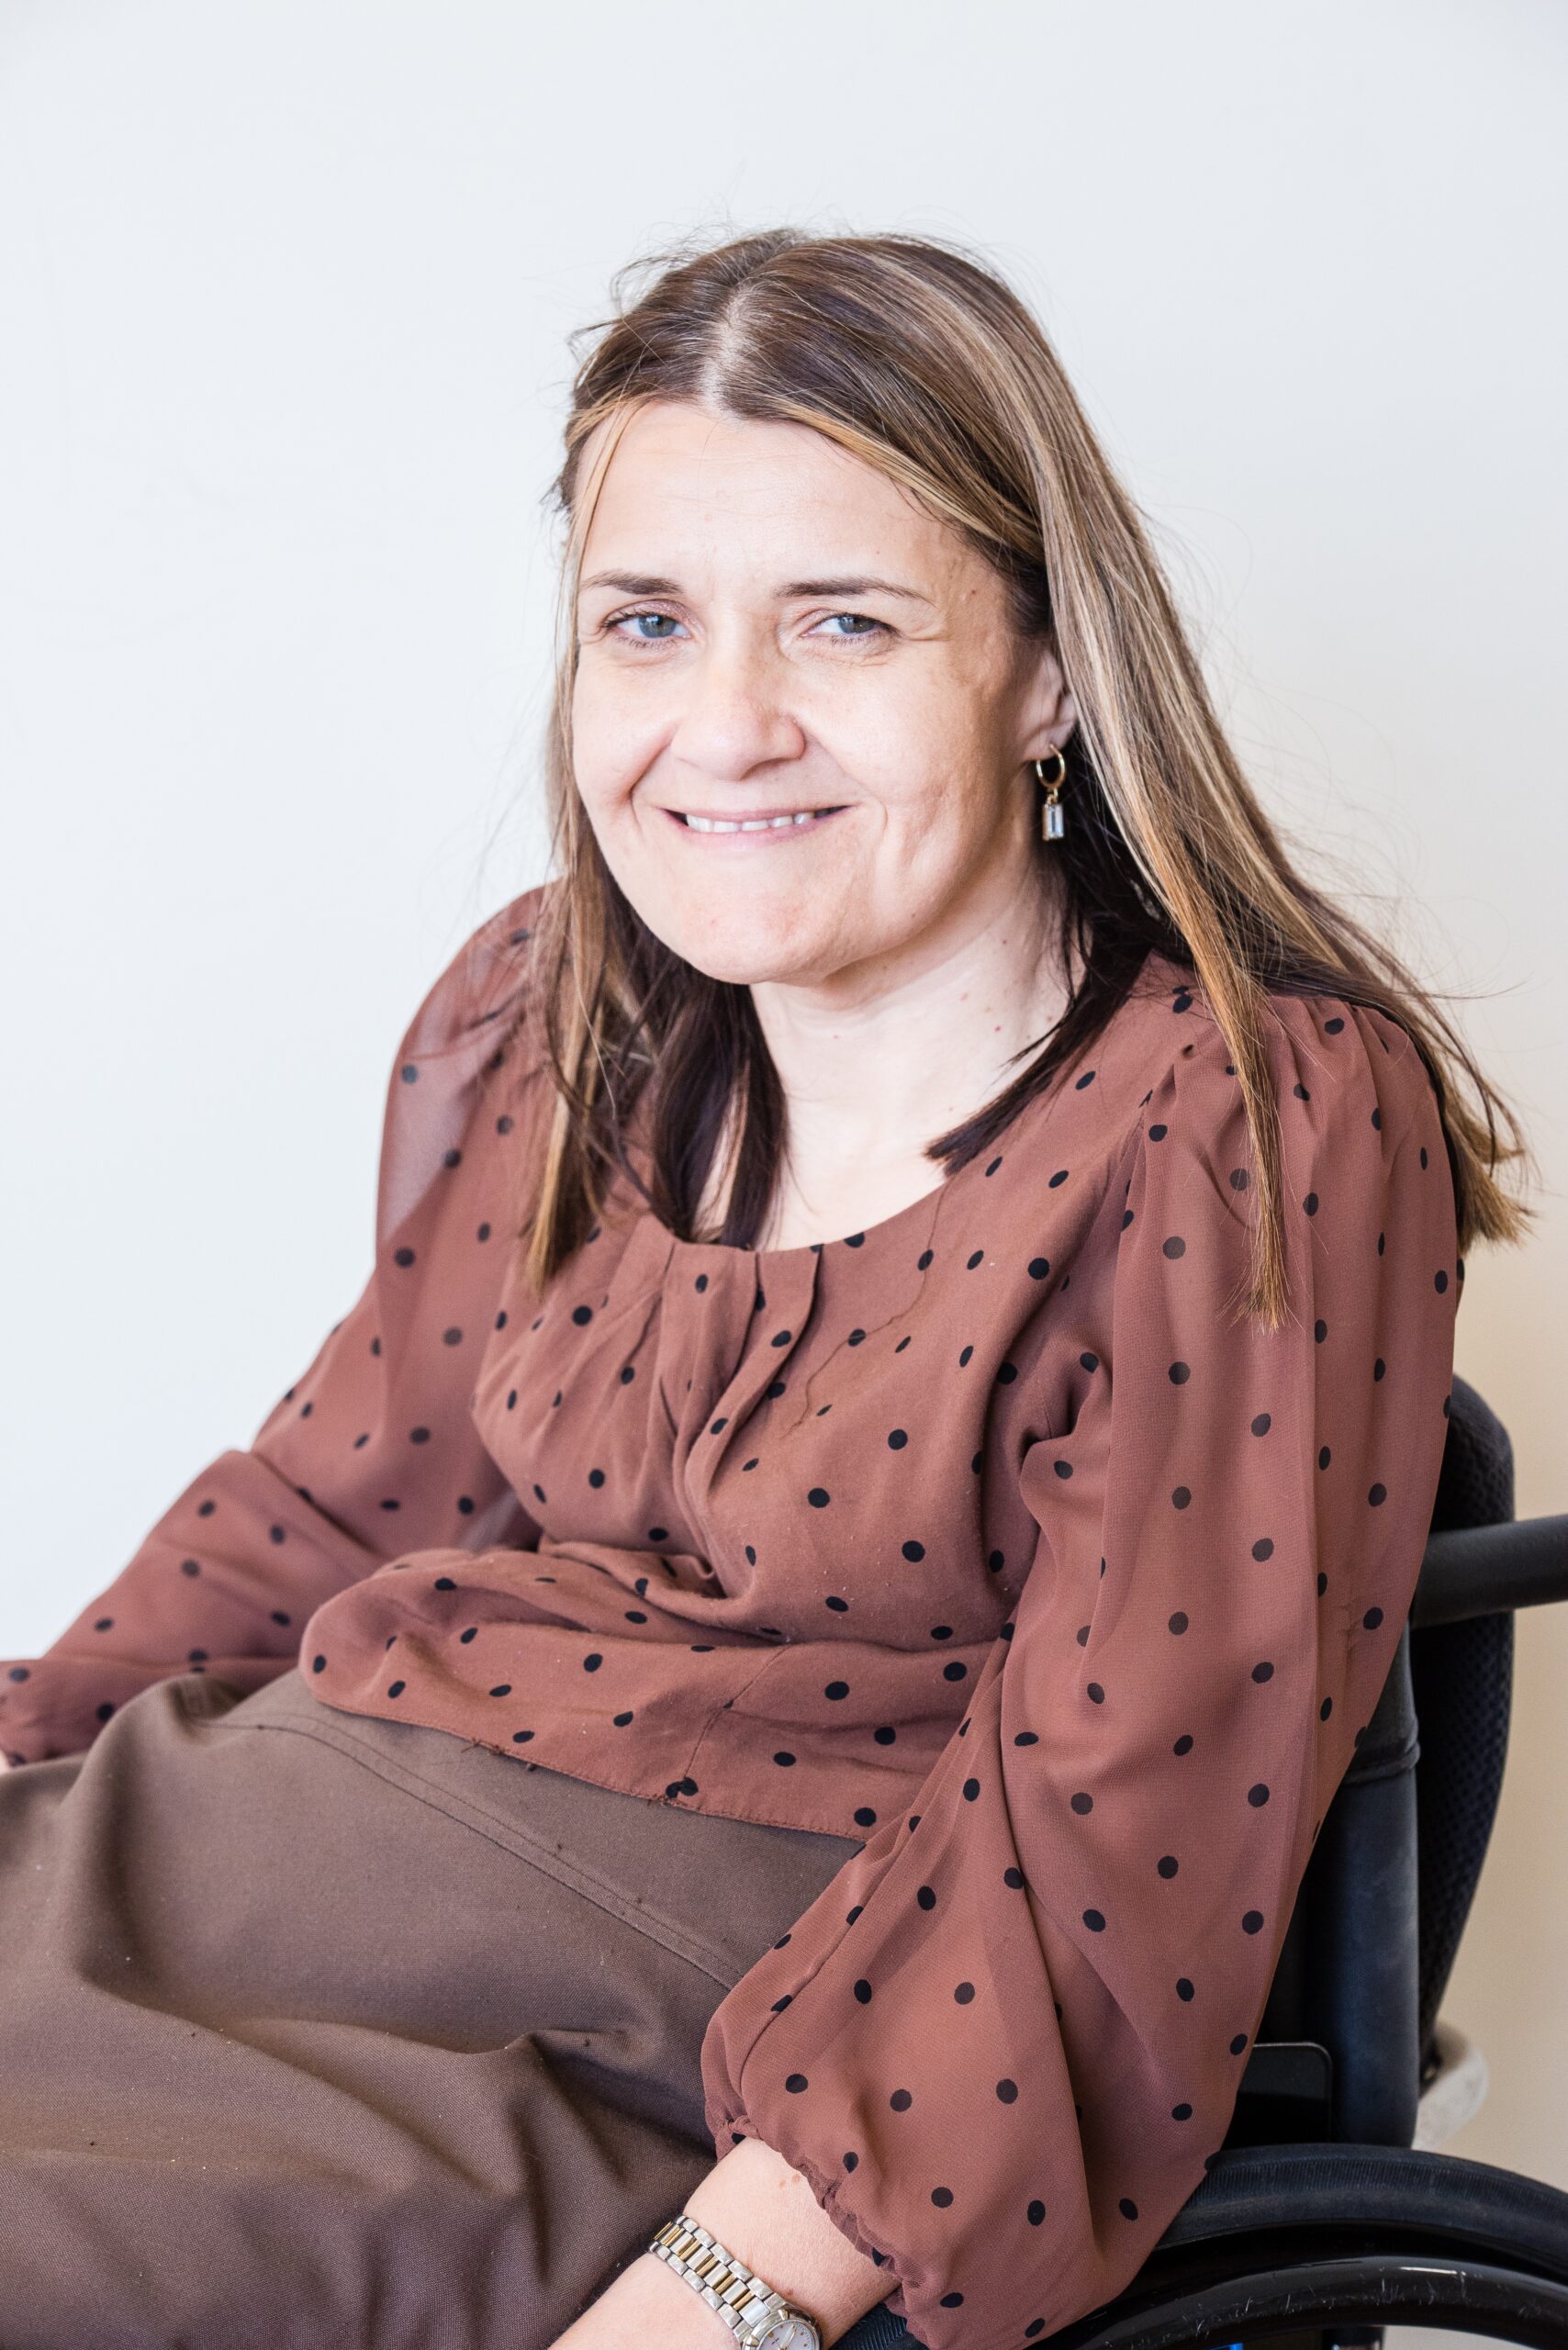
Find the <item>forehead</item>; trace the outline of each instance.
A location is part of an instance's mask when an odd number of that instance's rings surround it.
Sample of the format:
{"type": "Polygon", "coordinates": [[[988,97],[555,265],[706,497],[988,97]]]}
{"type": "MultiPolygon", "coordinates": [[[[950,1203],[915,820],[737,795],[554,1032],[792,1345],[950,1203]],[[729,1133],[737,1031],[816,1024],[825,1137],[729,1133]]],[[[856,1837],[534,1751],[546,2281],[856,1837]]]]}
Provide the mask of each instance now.
{"type": "Polygon", "coordinates": [[[607,566],[639,570],[766,561],[768,567],[797,555],[812,568],[865,564],[871,554],[917,565],[929,580],[973,552],[889,476],[807,425],[725,416],[691,402],[657,402],[636,411],[610,447],[611,421],[599,425],[585,445],[578,480],[595,499],[583,552],[582,573],[607,566]]]}

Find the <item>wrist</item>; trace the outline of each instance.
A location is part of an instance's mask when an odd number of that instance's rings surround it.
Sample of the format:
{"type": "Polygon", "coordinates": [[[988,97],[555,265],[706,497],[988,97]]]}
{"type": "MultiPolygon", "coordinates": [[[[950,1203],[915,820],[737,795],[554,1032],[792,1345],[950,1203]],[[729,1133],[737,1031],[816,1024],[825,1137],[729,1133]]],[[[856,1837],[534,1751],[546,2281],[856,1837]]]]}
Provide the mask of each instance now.
{"type": "Polygon", "coordinates": [[[755,2270],[711,2230],[687,2211],[662,2226],[649,2250],[689,2298],[695,2298],[717,2316],[729,2336],[729,2350],[822,2350],[837,2331],[755,2270]]]}
{"type": "Polygon", "coordinates": [[[641,2350],[734,2350],[734,2335],[715,2311],[654,2254],[644,2252],[629,2261],[590,2305],[552,2344],[552,2350],[609,2350],[609,2345],[635,2343],[641,2350]]]}
{"type": "MultiPolygon", "coordinates": [[[[732,2255],[815,2323],[825,2349],[892,2289],[896,2277],[863,2255],[821,2206],[807,2178],[764,2142],[747,2136],[735,2144],[698,2184],[682,2206],[686,2215],[710,2232],[732,2255]]],[[[672,2277],[690,2300],[700,2299],[689,2285],[672,2277]]]]}
{"type": "Polygon", "coordinates": [[[644,2345],[666,2344],[679,2350],[734,2350],[734,2333],[721,2315],[666,2262],[649,2250],[643,2252],[622,2275],[630,2281],[626,2315],[640,2318],[644,2330],[638,2337],[644,2345]]]}

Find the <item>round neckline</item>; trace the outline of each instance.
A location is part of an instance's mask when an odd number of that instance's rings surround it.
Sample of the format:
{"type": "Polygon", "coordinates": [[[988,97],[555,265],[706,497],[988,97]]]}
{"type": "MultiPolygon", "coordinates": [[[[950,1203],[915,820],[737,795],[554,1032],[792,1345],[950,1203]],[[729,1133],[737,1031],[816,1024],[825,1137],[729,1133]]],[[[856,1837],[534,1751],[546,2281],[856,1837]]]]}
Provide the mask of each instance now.
{"type": "Polygon", "coordinates": [[[676,1234],[647,1206],[642,1210],[645,1219],[660,1236],[670,1243],[672,1258],[678,1253],[686,1259],[728,1259],[781,1268],[800,1265],[831,1248],[841,1249],[879,1243],[910,1226],[924,1213],[929,1225],[946,1194],[978,1168],[982,1170],[1005,1155],[1025,1135],[1032,1113],[1039,1111],[1056,1096],[1060,1071],[1051,1082],[1021,1107],[989,1151],[977,1151],[969,1159],[905,1207],[845,1236],[781,1248],[756,1248],[714,1241],[688,1240],[676,1234]]]}
{"type": "Polygon", "coordinates": [[[647,1209],[648,1218],[672,1244],[672,1252],[752,1260],[757,1264],[784,1266],[821,1255],[825,1249],[858,1247],[893,1232],[922,1211],[934,1212],[937,1202],[974,1163],[972,1159],[898,1212],[846,1236],[783,1248],[748,1248],[736,1244],[683,1239],[647,1209]]]}
{"type": "MultiPolygon", "coordinates": [[[[678,1253],[687,1259],[726,1260],[782,1268],[804,1264],[826,1251],[880,1241],[909,1225],[924,1211],[933,1220],[945,1195],[979,1167],[982,1172],[1026,1136],[1034,1116],[1056,1100],[1064,1072],[1059,1068],[1049,1082],[1021,1107],[988,1152],[980,1150],[926,1192],[890,1216],[836,1238],[801,1244],[786,1248],[755,1248],[715,1241],[687,1240],[677,1234],[644,1202],[637,1202],[637,1219],[669,1244],[671,1260],[678,1253]]],[[[1128,990],[1127,1004],[1149,991],[1148,981],[1156,964],[1165,970],[1169,960],[1151,948],[1128,990]]]]}

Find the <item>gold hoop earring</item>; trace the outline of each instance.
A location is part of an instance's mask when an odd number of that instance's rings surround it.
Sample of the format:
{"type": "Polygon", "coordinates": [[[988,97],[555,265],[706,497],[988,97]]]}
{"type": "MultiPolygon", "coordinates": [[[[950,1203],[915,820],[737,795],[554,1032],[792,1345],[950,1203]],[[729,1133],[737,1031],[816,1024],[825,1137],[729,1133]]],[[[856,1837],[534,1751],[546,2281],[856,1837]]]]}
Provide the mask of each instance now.
{"type": "Polygon", "coordinates": [[[1047,780],[1045,771],[1047,762],[1036,759],[1033,763],[1037,779],[1046,788],[1047,795],[1041,806],[1041,838],[1046,841],[1060,839],[1064,834],[1063,811],[1058,802],[1058,793],[1067,773],[1065,757],[1058,748],[1049,755],[1056,766],[1056,774],[1047,780]]]}

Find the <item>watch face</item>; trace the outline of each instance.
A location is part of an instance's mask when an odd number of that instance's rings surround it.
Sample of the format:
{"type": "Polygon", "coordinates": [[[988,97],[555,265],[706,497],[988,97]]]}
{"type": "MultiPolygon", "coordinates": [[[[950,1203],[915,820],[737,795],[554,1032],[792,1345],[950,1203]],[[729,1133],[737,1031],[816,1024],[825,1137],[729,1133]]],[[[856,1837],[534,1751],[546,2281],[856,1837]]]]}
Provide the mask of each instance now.
{"type": "Polygon", "coordinates": [[[777,2319],[760,2338],[756,2350],[821,2350],[821,2337],[814,2324],[796,2314],[777,2319]]]}

